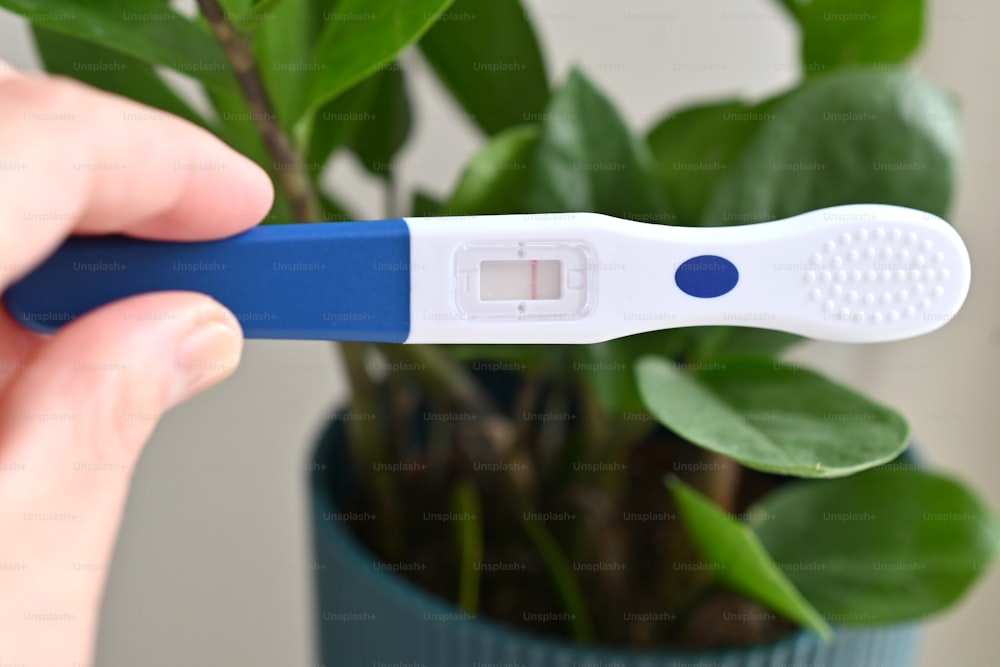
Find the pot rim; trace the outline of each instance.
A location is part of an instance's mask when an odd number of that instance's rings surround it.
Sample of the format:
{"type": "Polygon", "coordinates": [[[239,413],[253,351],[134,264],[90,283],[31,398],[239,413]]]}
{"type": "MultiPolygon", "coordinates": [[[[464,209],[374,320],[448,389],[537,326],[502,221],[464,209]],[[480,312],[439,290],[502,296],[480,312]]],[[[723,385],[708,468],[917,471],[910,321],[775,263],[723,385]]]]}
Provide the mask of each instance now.
{"type": "MultiPolygon", "coordinates": [[[[544,651],[586,651],[589,656],[613,663],[631,659],[715,661],[726,665],[726,660],[756,652],[764,654],[809,646],[830,646],[845,636],[883,633],[918,629],[919,623],[904,623],[869,626],[853,626],[834,624],[834,638],[828,642],[803,628],[770,642],[702,651],[687,649],[673,651],[656,648],[646,650],[600,644],[590,645],[513,629],[483,615],[469,615],[456,606],[392,572],[371,567],[371,563],[382,561],[351,532],[340,519],[316,521],[317,525],[329,525],[327,530],[315,530],[313,539],[327,541],[344,549],[344,554],[356,568],[384,590],[389,592],[415,612],[454,616],[457,623],[476,623],[474,631],[490,634],[500,641],[514,643],[544,651]]],[[[314,518],[322,517],[325,513],[338,514],[338,507],[334,500],[329,477],[313,471],[309,474],[314,518]]],[[[322,437],[313,454],[313,463],[328,457],[331,438],[322,437]]]]}

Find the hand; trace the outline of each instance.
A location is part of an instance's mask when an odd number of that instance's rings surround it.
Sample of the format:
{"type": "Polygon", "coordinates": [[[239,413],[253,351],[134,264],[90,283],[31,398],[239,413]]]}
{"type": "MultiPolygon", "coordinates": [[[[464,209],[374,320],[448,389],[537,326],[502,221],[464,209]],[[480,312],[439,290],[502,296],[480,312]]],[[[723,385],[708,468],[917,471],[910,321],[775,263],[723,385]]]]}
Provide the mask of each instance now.
{"type": "MultiPolygon", "coordinates": [[[[210,297],[194,293],[166,292],[133,297],[102,307],[47,337],[22,329],[0,307],[0,663],[33,667],[90,665],[102,593],[133,470],[143,446],[163,412],[230,374],[239,361],[243,337],[237,318],[210,297]]],[[[257,223],[270,209],[274,193],[266,173],[207,132],[187,122],[65,79],[23,76],[0,62],[0,291],[42,261],[70,234],[122,233],[150,239],[201,240],[230,236],[257,223]]]]}

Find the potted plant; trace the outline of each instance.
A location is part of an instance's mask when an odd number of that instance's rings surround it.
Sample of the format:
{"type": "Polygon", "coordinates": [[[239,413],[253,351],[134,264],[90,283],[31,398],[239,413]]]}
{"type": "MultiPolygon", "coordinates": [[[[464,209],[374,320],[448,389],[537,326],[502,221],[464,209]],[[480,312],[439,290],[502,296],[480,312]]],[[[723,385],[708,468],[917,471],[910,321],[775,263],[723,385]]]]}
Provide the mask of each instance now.
{"type": "MultiPolygon", "coordinates": [[[[748,327],[755,320],[734,315],[732,327],[670,329],[590,346],[341,345],[353,389],[350,405],[326,425],[311,468],[318,593],[317,626],[324,664],[375,665],[912,665],[916,623],[957,601],[995,557],[1000,531],[995,515],[968,488],[908,457],[909,429],[899,413],[780,356],[797,337],[748,327]]],[[[672,111],[641,137],[632,132],[607,96],[580,70],[552,89],[530,17],[517,0],[199,0],[200,13],[187,18],[152,2],[82,6],[66,1],[0,0],[29,19],[46,67],[200,123],[271,171],[280,193],[268,223],[352,219],[320,182],[320,170],[336,152],[350,152],[386,185],[389,217],[399,214],[393,160],[411,130],[406,71],[395,58],[412,43],[485,139],[446,198],[416,193],[407,209],[414,216],[591,211],[653,223],[702,226],[757,223],[835,204],[871,202],[898,204],[946,215],[954,187],[959,134],[954,100],[934,85],[899,68],[922,39],[923,5],[919,0],[887,0],[864,20],[832,11],[830,3],[782,2],[801,28],[801,82],[773,99],[726,99],[672,111]],[[199,112],[160,77],[154,67],[172,67],[203,87],[215,113],[199,112]]]]}

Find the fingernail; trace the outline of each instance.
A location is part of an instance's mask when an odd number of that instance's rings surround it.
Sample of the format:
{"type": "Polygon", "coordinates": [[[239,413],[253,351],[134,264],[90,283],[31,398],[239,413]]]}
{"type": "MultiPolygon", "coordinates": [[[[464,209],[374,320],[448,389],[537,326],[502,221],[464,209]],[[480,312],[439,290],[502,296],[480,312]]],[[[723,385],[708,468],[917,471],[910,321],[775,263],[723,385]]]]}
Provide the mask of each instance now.
{"type": "Polygon", "coordinates": [[[173,407],[226,377],[234,371],[239,362],[242,350],[242,333],[236,320],[224,310],[207,318],[202,317],[196,326],[181,339],[175,356],[173,377],[168,398],[168,407],[173,407]]]}

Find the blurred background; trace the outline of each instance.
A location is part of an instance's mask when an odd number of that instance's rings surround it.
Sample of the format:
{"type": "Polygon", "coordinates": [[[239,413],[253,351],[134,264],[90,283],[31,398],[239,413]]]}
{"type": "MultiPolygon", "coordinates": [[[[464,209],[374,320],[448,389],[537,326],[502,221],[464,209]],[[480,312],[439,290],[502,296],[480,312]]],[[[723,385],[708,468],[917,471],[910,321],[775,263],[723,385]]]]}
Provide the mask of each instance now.
{"type": "MultiPolygon", "coordinates": [[[[96,664],[103,667],[189,665],[316,665],[313,644],[312,560],[309,540],[306,477],[309,453],[321,421],[345,400],[346,388],[335,348],[326,343],[248,342],[243,365],[230,380],[170,414],[157,431],[139,466],[110,575],[96,664]]],[[[811,344],[792,355],[900,409],[909,418],[925,459],[968,480],[1000,508],[1000,450],[991,419],[1000,397],[1000,264],[989,254],[1000,245],[1000,226],[994,221],[1000,175],[1000,4],[994,0],[933,0],[930,5],[925,46],[915,65],[920,72],[957,94],[962,105],[966,147],[960,193],[952,218],[971,249],[975,275],[967,306],[949,326],[929,336],[892,345],[848,346],[811,344]]],[[[623,0],[526,0],[557,80],[577,63],[613,98],[635,127],[648,128],[667,109],[734,93],[754,100],[788,87],[797,77],[797,38],[790,19],[770,0],[623,0]]],[[[404,57],[414,88],[418,129],[396,166],[404,193],[418,186],[438,195],[447,191],[479,140],[474,130],[446,98],[415,52],[404,57]]],[[[964,667],[993,667],[1000,650],[996,619],[1000,614],[1000,571],[994,570],[955,610],[926,624],[922,665],[960,664],[964,667]]],[[[332,164],[325,175],[346,202],[369,218],[384,215],[377,186],[346,158],[332,164]]],[[[0,57],[27,71],[39,68],[24,21],[0,10],[0,57]]]]}

